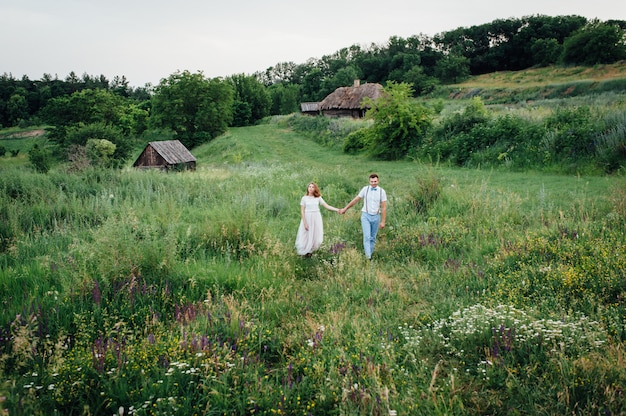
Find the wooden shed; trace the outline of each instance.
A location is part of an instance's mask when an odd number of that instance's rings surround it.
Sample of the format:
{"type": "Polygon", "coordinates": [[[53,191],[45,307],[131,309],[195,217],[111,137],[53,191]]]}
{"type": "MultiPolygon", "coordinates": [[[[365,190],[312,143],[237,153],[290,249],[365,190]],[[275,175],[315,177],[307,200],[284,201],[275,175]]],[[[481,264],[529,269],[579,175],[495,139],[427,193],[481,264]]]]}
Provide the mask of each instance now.
{"type": "Polygon", "coordinates": [[[319,102],[304,102],[300,104],[302,114],[311,115],[318,115],[320,114],[319,107],[319,102]]]}
{"type": "Polygon", "coordinates": [[[369,83],[361,84],[357,79],[352,87],[340,87],[330,94],[319,103],[319,109],[321,113],[326,116],[337,117],[343,117],[362,118],[370,107],[360,107],[365,96],[375,100],[383,94],[383,86],[377,83],[369,83]]]}
{"type": "Polygon", "coordinates": [[[150,169],[154,168],[164,170],[180,170],[184,169],[195,170],[196,166],[196,159],[186,147],[178,140],[170,140],[166,141],[161,141],[149,142],[146,147],[132,166],[141,169],[150,169]]]}

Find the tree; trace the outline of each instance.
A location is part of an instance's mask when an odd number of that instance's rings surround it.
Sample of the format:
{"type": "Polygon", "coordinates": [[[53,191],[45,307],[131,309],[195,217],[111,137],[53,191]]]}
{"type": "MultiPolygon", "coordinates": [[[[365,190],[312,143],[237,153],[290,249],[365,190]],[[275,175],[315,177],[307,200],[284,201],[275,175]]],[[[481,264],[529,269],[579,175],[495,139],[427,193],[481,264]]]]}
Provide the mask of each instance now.
{"type": "Polygon", "coordinates": [[[302,85],[302,101],[310,101],[314,102],[321,101],[324,97],[323,90],[322,92],[323,75],[322,71],[318,68],[312,68],[304,77],[302,85]]]}
{"type": "Polygon", "coordinates": [[[300,94],[298,85],[290,84],[274,84],[269,89],[272,103],[271,110],[271,115],[290,114],[299,110],[299,100],[300,94]]]}
{"type": "Polygon", "coordinates": [[[99,89],[95,90],[87,89],[86,90],[78,91],[70,95],[51,99],[42,110],[41,114],[45,121],[57,127],[63,127],[81,124],[102,123],[115,125],[119,124],[121,116],[125,113],[128,103],[125,99],[109,91],[99,89]]]}
{"type": "Polygon", "coordinates": [[[258,81],[256,77],[239,74],[227,78],[233,89],[234,94],[233,113],[233,125],[238,126],[244,126],[252,124],[270,115],[271,98],[265,86],[258,81]]]}
{"type": "Polygon", "coordinates": [[[625,31],[617,24],[606,24],[595,20],[584,27],[565,40],[563,47],[562,62],[566,64],[590,65],[612,63],[626,58],[626,50],[625,31]]]}
{"type": "Polygon", "coordinates": [[[193,74],[188,71],[172,73],[169,78],[161,80],[160,84],[155,88],[155,93],[152,99],[152,112],[150,120],[151,127],[169,129],[175,133],[175,137],[188,148],[192,148],[213,139],[226,131],[227,127],[231,124],[233,116],[233,88],[226,82],[218,78],[208,79],[200,72],[193,74]]]}
{"type": "Polygon", "coordinates": [[[29,116],[28,104],[26,98],[22,94],[16,93],[11,96],[7,104],[7,110],[9,121],[9,125],[13,126],[17,125],[19,121],[27,119],[29,116]]]}
{"type": "Polygon", "coordinates": [[[323,84],[323,97],[331,93],[340,87],[353,86],[355,79],[361,79],[357,68],[353,66],[348,66],[343,68],[339,69],[333,77],[327,79],[323,84]]]}
{"type": "Polygon", "coordinates": [[[463,56],[450,54],[438,61],[435,67],[435,74],[442,82],[457,83],[465,79],[469,76],[469,59],[463,56]]]}
{"type": "Polygon", "coordinates": [[[122,130],[118,127],[103,123],[91,123],[93,124],[71,126],[67,128],[63,148],[65,151],[65,156],[69,161],[73,158],[72,152],[74,152],[77,146],[87,147],[89,141],[95,141],[100,144],[106,142],[111,143],[113,150],[109,156],[110,158],[107,163],[102,165],[117,167],[121,166],[123,161],[127,159],[132,151],[132,144],[129,138],[123,134],[122,130]]]}
{"type": "Polygon", "coordinates": [[[57,143],[63,156],[67,156],[68,150],[71,145],[85,146],[88,139],[105,139],[116,145],[115,152],[112,157],[111,165],[121,166],[123,161],[129,156],[132,148],[128,135],[139,133],[145,128],[146,111],[138,109],[134,103],[127,99],[107,90],[87,90],[77,91],[70,96],[59,97],[51,99],[41,113],[45,121],[54,126],[49,133],[49,138],[57,143]]]}
{"type": "Polygon", "coordinates": [[[537,39],[532,43],[531,48],[532,53],[535,63],[540,66],[548,66],[556,63],[561,53],[562,48],[556,39],[552,38],[548,39],[537,39]]]}
{"type": "Polygon", "coordinates": [[[403,82],[410,84],[413,86],[415,96],[431,93],[440,82],[437,78],[426,74],[422,66],[415,66],[404,74],[403,82]]]}
{"type": "Polygon", "coordinates": [[[373,119],[374,123],[369,129],[367,142],[369,151],[374,157],[386,160],[398,160],[406,156],[411,148],[418,147],[425,134],[432,124],[432,115],[431,110],[413,100],[413,91],[410,84],[389,82],[385,88],[384,94],[376,100],[365,99],[363,105],[369,105],[372,109],[367,112],[367,117],[373,119]]]}

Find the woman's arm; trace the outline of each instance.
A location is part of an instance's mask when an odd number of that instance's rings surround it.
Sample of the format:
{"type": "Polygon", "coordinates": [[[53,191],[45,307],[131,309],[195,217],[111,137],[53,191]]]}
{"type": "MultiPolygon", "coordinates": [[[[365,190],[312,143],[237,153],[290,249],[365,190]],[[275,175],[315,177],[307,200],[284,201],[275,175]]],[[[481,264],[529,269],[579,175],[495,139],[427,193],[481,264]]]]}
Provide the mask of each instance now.
{"type": "Polygon", "coordinates": [[[339,212],[339,209],[332,206],[324,202],[323,201],[322,206],[323,206],[327,209],[334,212],[339,212]]]}
{"type": "Polygon", "coordinates": [[[306,220],[305,211],[305,205],[301,205],[301,216],[304,227],[307,231],[309,228],[306,220]]]}

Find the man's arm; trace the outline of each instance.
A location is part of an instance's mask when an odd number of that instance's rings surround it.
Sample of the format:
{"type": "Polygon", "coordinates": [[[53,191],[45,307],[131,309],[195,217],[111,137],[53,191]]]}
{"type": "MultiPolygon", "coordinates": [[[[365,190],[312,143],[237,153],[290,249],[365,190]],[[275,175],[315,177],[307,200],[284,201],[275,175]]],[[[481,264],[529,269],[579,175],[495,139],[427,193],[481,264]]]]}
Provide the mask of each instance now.
{"type": "Polygon", "coordinates": [[[344,208],[339,211],[340,215],[344,213],[350,208],[361,200],[361,197],[357,195],[354,199],[347,204],[344,208]]]}

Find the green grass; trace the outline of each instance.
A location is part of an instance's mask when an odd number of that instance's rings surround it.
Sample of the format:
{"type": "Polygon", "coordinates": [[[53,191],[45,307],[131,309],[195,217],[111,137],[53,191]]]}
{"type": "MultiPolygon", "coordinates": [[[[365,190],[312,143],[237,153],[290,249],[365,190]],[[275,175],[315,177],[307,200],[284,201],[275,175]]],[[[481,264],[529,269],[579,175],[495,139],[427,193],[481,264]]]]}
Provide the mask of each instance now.
{"type": "Polygon", "coordinates": [[[621,177],[556,175],[442,167],[411,162],[382,162],[347,155],[290,131],[280,118],[263,125],[232,130],[193,151],[199,162],[195,172],[106,171],[92,170],[70,175],[57,168],[45,175],[16,167],[4,167],[0,180],[0,303],[0,406],[13,415],[64,414],[132,414],[338,414],[463,415],[490,414],[621,414],[625,412],[623,350],[626,337],[625,264],[626,184],[621,177]],[[380,232],[373,262],[364,261],[357,207],[342,216],[324,211],[325,242],[311,259],[299,258],[293,247],[300,214],[298,203],[308,182],[316,180],[329,204],[342,207],[356,194],[371,172],[377,172],[389,196],[388,226],[380,232]]]}

